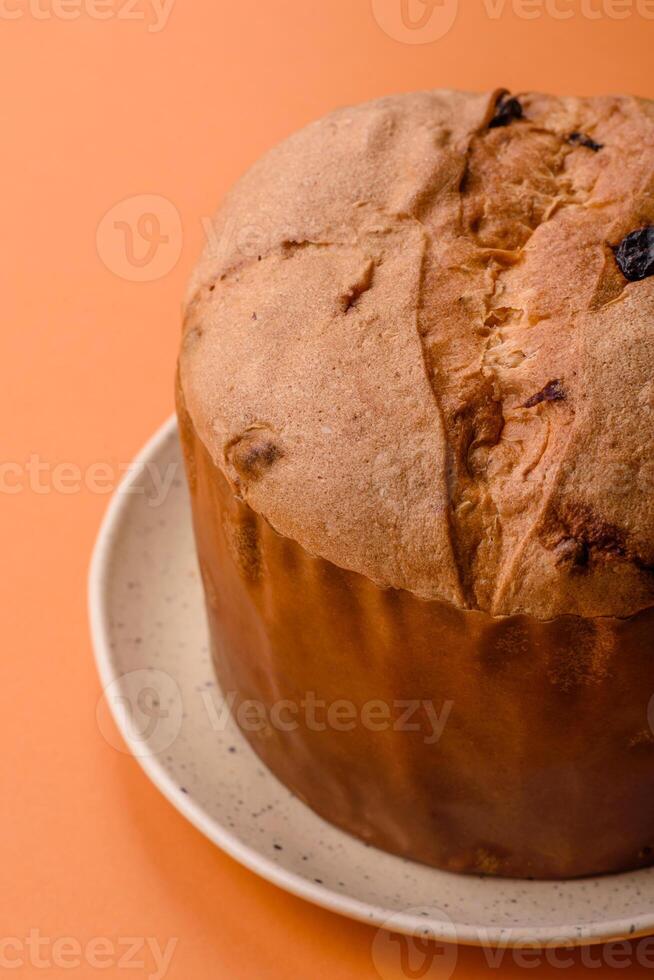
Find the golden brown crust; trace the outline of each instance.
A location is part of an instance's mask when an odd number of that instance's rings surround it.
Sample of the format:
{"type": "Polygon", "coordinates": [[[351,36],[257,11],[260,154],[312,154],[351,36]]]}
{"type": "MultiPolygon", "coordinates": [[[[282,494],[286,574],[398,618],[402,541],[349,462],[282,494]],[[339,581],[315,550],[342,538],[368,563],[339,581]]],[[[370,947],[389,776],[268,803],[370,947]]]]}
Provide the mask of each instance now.
{"type": "Polygon", "coordinates": [[[524,118],[490,126],[499,95],[428,92],[389,98],[336,112],[298,132],[259,161],[231,192],[215,219],[211,240],[191,282],[180,363],[181,382],[190,414],[213,458],[251,508],[311,552],[383,584],[500,616],[525,613],[544,619],[570,613],[585,616],[627,616],[654,603],[654,468],[649,453],[654,433],[654,278],[627,284],[610,249],[631,231],[654,223],[654,103],[625,97],[578,99],[519,94],[524,118]],[[569,136],[575,132],[590,137],[601,150],[569,136]]]}

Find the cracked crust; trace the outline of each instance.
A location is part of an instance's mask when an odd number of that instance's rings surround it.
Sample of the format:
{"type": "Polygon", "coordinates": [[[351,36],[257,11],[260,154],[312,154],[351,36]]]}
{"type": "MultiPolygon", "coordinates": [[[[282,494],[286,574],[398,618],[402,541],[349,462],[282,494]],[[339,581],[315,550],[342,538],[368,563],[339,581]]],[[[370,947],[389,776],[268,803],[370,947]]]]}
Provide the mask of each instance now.
{"type": "Polygon", "coordinates": [[[654,103],[627,97],[577,99],[518,93],[522,115],[492,126],[502,92],[477,95],[439,91],[387,98],[333,113],[295,134],[260,160],[233,189],[214,220],[210,240],[189,289],[180,365],[181,388],[191,417],[205,445],[240,496],[278,531],[321,557],[389,586],[500,616],[525,613],[544,619],[559,615],[626,616],[654,604],[654,466],[649,455],[654,433],[654,278],[628,283],[615,262],[613,247],[630,231],[654,224],[654,103]]]}

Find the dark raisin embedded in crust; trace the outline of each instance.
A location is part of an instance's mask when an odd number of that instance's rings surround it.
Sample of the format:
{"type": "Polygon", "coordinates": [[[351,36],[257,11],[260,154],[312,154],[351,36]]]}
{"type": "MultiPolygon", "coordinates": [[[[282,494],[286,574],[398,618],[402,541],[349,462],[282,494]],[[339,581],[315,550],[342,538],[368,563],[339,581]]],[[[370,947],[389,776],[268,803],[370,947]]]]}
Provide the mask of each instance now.
{"type": "Polygon", "coordinates": [[[613,249],[618,266],[627,280],[632,281],[640,281],[654,274],[654,225],[634,231],[628,235],[613,249]]]}
{"type": "Polygon", "coordinates": [[[497,102],[495,108],[495,113],[489,124],[489,128],[505,127],[515,120],[522,119],[524,115],[522,106],[518,99],[510,96],[506,93],[501,96],[497,102]]]}
{"type": "Polygon", "coordinates": [[[538,392],[532,396],[525,402],[523,407],[527,408],[531,408],[545,401],[551,402],[565,399],[566,394],[561,381],[558,378],[549,382],[538,392]]]}
{"type": "Polygon", "coordinates": [[[587,543],[584,541],[569,537],[561,540],[555,548],[556,562],[557,566],[564,566],[574,569],[581,569],[586,567],[589,562],[589,551],[587,543]]]}
{"type": "Polygon", "coordinates": [[[596,141],[586,134],[579,132],[573,132],[567,137],[567,142],[571,144],[586,147],[596,152],[600,151],[604,145],[596,141]]]}
{"type": "Polygon", "coordinates": [[[230,462],[239,478],[249,481],[260,479],[272,467],[275,462],[284,456],[283,450],[276,442],[269,431],[264,428],[256,428],[247,431],[232,441],[226,448],[226,460],[230,462]]]}

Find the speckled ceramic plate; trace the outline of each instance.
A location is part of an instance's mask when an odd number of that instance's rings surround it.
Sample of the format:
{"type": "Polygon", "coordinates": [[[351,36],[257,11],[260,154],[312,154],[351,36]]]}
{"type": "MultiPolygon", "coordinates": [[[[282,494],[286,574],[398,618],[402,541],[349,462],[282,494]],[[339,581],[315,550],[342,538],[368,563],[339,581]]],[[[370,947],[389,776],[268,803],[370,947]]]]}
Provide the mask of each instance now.
{"type": "MultiPolygon", "coordinates": [[[[229,855],[280,887],[328,909],[383,927],[378,936],[401,932],[478,945],[583,944],[654,932],[654,870],[566,882],[526,882],[443,873],[375,850],[327,824],[293,796],[263,766],[236,729],[216,687],[208,647],[202,592],[196,565],[188,501],[174,418],[168,421],[142,451],[111,502],[96,545],[90,576],[90,609],[93,637],[104,693],[98,705],[98,725],[119,750],[132,752],[155,784],[180,812],[229,855]],[[108,712],[116,719],[125,742],[117,740],[108,712]]],[[[378,955],[383,955],[384,939],[378,939],[378,955]]]]}

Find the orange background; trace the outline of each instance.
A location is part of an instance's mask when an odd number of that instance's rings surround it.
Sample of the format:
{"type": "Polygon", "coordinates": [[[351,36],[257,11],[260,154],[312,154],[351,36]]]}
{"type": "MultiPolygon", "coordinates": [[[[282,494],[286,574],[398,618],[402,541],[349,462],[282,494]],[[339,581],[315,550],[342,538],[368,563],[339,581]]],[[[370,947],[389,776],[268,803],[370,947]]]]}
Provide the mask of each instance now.
{"type": "MultiPolygon", "coordinates": [[[[25,938],[33,928],[50,939],[144,936],[179,939],[168,978],[374,978],[370,929],[310,906],[259,880],[210,845],[159,795],[133,760],[106,744],[94,720],[99,691],[88,635],[85,591],[89,554],[108,497],[74,482],[100,461],[119,471],[172,409],[172,381],[184,284],[203,239],[203,222],[228,186],[257,155],[296,127],[338,105],[394,91],[436,87],[544,89],[577,93],[625,91],[654,96],[651,62],[654,23],[623,3],[593,19],[581,12],[581,0],[558,0],[560,11],[575,9],[572,19],[518,17],[508,0],[503,15],[493,20],[482,0],[461,0],[457,21],[447,35],[430,43],[408,44],[383,32],[367,0],[176,0],[164,29],[148,31],[150,2],[126,9],[126,0],[106,0],[99,20],[84,0],[66,0],[4,0],[0,5],[2,224],[2,334],[0,540],[2,544],[2,762],[4,781],[0,806],[0,937],[25,938]],[[148,268],[125,264],[124,236],[113,239],[100,220],[117,202],[135,195],[163,195],[180,214],[181,230],[172,228],[160,256],[174,268],[148,282],[148,268]],[[37,485],[24,466],[32,456],[47,466],[37,485]]],[[[24,967],[19,976],[147,976],[148,970],[24,967]]],[[[481,951],[460,950],[456,977],[477,976],[488,970],[481,951]]],[[[604,0],[585,0],[597,11],[604,0]]],[[[522,973],[506,962],[503,973],[522,973]]]]}

